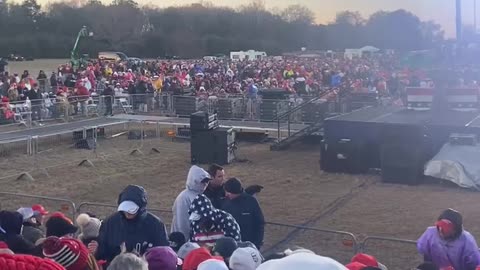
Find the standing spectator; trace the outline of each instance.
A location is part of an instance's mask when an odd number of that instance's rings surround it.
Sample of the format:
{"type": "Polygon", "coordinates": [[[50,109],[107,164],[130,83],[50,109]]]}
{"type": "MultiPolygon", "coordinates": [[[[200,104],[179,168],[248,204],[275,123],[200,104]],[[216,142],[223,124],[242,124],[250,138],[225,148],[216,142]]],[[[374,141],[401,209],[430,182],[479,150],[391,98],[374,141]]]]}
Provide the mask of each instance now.
{"type": "Polygon", "coordinates": [[[39,270],[65,270],[65,268],[53,261],[49,259],[43,259],[38,257],[27,255],[0,254],[0,269],[5,270],[16,270],[20,269],[39,270]]]}
{"type": "Polygon", "coordinates": [[[52,89],[54,92],[55,93],[56,93],[57,85],[58,87],[58,83],[57,74],[56,76],[55,72],[52,72],[51,76],[50,77],[50,85],[52,89]]]}
{"type": "Polygon", "coordinates": [[[424,257],[424,262],[431,262],[441,269],[452,268],[456,270],[473,270],[480,265],[480,253],[475,239],[470,233],[463,229],[463,219],[460,213],[452,209],[448,209],[442,212],[434,226],[428,228],[421,237],[417,240],[417,249],[424,257]]]}
{"type": "Polygon", "coordinates": [[[148,270],[177,270],[177,267],[183,263],[178,257],[176,253],[169,247],[154,247],[146,252],[144,257],[148,263],[148,270]]]}
{"type": "Polygon", "coordinates": [[[103,97],[106,109],[106,110],[104,115],[106,116],[111,115],[109,116],[113,116],[113,112],[112,105],[114,98],[115,91],[114,90],[111,84],[107,84],[103,92],[103,97]]]}
{"type": "Polygon", "coordinates": [[[47,221],[45,224],[46,230],[46,235],[47,237],[52,236],[63,237],[67,236],[69,237],[73,237],[74,235],[78,230],[78,228],[73,224],[72,220],[71,220],[62,213],[60,212],[56,212],[51,215],[51,216],[47,221]]]}
{"type": "Polygon", "coordinates": [[[32,210],[34,211],[34,215],[37,222],[40,225],[44,224],[44,222],[45,216],[49,214],[49,213],[43,206],[39,204],[36,204],[32,206],[32,210]]]}
{"type": "Polygon", "coordinates": [[[123,253],[118,256],[115,257],[110,265],[107,269],[108,270],[149,270],[147,261],[144,259],[132,253],[123,253]]]}
{"type": "Polygon", "coordinates": [[[157,246],[168,246],[168,243],[165,226],[160,219],[146,210],[147,204],[147,194],[143,187],[134,185],[129,185],[120,193],[118,201],[118,212],[109,217],[103,222],[100,230],[98,246],[96,254],[98,259],[105,260],[110,263],[121,251],[120,246],[124,243],[127,251],[130,252],[134,251],[141,255],[149,248],[157,246]]]}
{"type": "Polygon", "coordinates": [[[42,70],[40,70],[38,75],[37,78],[38,83],[41,91],[45,93],[47,81],[47,77],[44,71],[42,70]]]}
{"type": "Polygon", "coordinates": [[[240,227],[231,214],[219,209],[215,209],[208,198],[204,195],[200,194],[193,200],[189,211],[191,231],[190,236],[191,234],[190,241],[197,242],[201,245],[213,245],[217,239],[225,237],[230,237],[237,241],[241,241],[240,227]]]}
{"type": "Polygon", "coordinates": [[[24,70],[24,71],[21,77],[22,80],[29,77],[29,73],[28,70],[24,70]]]}
{"type": "Polygon", "coordinates": [[[224,187],[227,199],[224,204],[222,209],[231,214],[239,224],[241,229],[242,241],[251,241],[259,250],[263,244],[264,232],[264,225],[265,223],[263,214],[257,200],[252,196],[245,193],[243,189],[241,181],[235,178],[231,178],[225,182],[224,187]]]}
{"type": "Polygon", "coordinates": [[[250,247],[243,248],[239,248],[235,250],[231,256],[229,261],[229,265],[231,270],[254,270],[261,265],[262,261],[262,256],[258,250],[254,248],[250,247]]]}
{"type": "Polygon", "coordinates": [[[211,178],[211,177],[207,171],[195,165],[190,168],[187,178],[186,183],[186,188],[176,198],[172,208],[173,214],[172,226],[171,231],[174,232],[179,232],[183,233],[186,239],[190,239],[190,232],[189,209],[192,202],[198,195],[204,192],[211,178]]]}
{"type": "Polygon", "coordinates": [[[21,235],[23,225],[23,217],[20,213],[16,212],[6,211],[0,211],[0,240],[6,243],[11,251],[17,254],[29,254],[34,255],[35,251],[35,247],[34,244],[27,240],[21,235]]]}
{"type": "Polygon", "coordinates": [[[97,262],[93,256],[89,254],[88,250],[79,240],[71,238],[60,238],[53,236],[46,239],[43,244],[43,254],[45,257],[50,259],[65,267],[66,270],[98,270],[97,262]]]}
{"type": "Polygon", "coordinates": [[[39,239],[44,237],[44,232],[40,229],[40,225],[36,219],[32,208],[21,208],[16,211],[23,215],[23,227],[22,234],[24,238],[32,243],[36,243],[39,239]]]}
{"type": "Polygon", "coordinates": [[[310,252],[298,252],[287,256],[281,259],[277,259],[268,261],[260,265],[257,269],[260,270],[289,270],[293,269],[310,270],[347,270],[347,268],[331,258],[320,256],[310,252]]]}
{"type": "Polygon", "coordinates": [[[209,183],[204,193],[210,200],[215,208],[220,209],[223,202],[225,198],[225,192],[223,188],[225,173],[224,168],[216,164],[212,164],[208,169],[208,173],[211,175],[212,179],[209,183]]]}
{"type": "Polygon", "coordinates": [[[42,97],[37,83],[33,83],[33,88],[29,90],[27,96],[31,103],[32,107],[32,119],[35,120],[40,120],[41,116],[42,97]]]}
{"type": "Polygon", "coordinates": [[[98,242],[98,238],[99,232],[101,226],[101,222],[98,218],[91,217],[87,214],[83,213],[84,214],[81,214],[77,217],[76,222],[80,229],[81,233],[78,237],[87,247],[92,241],[94,241],[98,242]]]}
{"type": "Polygon", "coordinates": [[[84,115],[86,114],[86,103],[90,95],[90,93],[86,86],[85,85],[85,81],[81,81],[79,86],[75,89],[75,93],[74,94],[78,103],[74,106],[75,114],[78,114],[78,108],[80,105],[80,108],[83,116],[84,115]]]}

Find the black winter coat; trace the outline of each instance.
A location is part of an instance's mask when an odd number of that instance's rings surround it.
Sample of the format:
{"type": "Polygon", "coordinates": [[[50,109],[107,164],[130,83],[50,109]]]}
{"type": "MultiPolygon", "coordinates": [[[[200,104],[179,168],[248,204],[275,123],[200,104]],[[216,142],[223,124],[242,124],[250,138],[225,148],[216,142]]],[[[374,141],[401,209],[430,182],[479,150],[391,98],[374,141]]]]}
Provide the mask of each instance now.
{"type": "Polygon", "coordinates": [[[240,229],[242,241],[249,241],[256,245],[259,250],[263,244],[264,234],[264,227],[265,223],[263,214],[258,202],[255,197],[244,193],[238,197],[232,200],[226,200],[223,205],[222,209],[232,215],[240,226],[240,229]]]}
{"type": "Polygon", "coordinates": [[[140,208],[134,220],[127,220],[123,213],[117,212],[104,221],[101,226],[98,239],[99,245],[96,256],[100,260],[105,260],[110,263],[120,252],[121,243],[125,243],[128,252],[136,252],[141,255],[145,252],[147,248],[158,246],[168,246],[169,244],[165,226],[159,218],[152,214],[146,211],[147,201],[146,192],[142,187],[130,185],[120,194],[118,204],[124,201],[134,201],[140,208]]]}
{"type": "Polygon", "coordinates": [[[11,234],[0,234],[0,241],[2,241],[6,243],[11,251],[12,251],[16,254],[36,255],[36,252],[34,244],[27,240],[21,235],[11,234]]]}

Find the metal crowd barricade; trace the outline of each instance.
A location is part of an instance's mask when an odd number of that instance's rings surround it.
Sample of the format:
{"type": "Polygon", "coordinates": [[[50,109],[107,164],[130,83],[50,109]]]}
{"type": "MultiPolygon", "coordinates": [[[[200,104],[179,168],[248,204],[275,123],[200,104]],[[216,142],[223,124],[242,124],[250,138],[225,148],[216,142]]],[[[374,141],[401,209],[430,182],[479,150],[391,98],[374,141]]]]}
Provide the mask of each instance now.
{"type": "MultiPolygon", "coordinates": [[[[117,205],[101,203],[91,202],[83,202],[78,205],[77,210],[77,214],[84,213],[88,212],[94,214],[101,219],[105,219],[116,211],[118,207],[117,205]]],[[[172,210],[152,208],[147,208],[148,211],[154,214],[159,217],[168,229],[169,229],[173,216],[172,210]]]]}
{"type": "Polygon", "coordinates": [[[265,244],[262,251],[266,254],[282,251],[288,248],[291,248],[296,246],[312,250],[316,253],[325,256],[331,257],[343,263],[348,263],[357,252],[359,247],[358,242],[353,233],[348,232],[331,230],[308,227],[271,222],[266,222],[265,231],[265,244]]]}
{"type": "Polygon", "coordinates": [[[361,245],[360,251],[376,257],[379,262],[385,265],[390,269],[413,269],[423,262],[423,259],[419,254],[416,247],[416,241],[411,240],[394,238],[373,236],[368,236],[363,241],[361,245]]]}
{"type": "Polygon", "coordinates": [[[61,198],[45,196],[32,195],[16,193],[8,192],[0,192],[0,209],[14,211],[21,207],[30,207],[35,204],[40,204],[44,206],[49,212],[62,212],[74,220],[76,216],[76,207],[74,202],[70,200],[61,198]]]}

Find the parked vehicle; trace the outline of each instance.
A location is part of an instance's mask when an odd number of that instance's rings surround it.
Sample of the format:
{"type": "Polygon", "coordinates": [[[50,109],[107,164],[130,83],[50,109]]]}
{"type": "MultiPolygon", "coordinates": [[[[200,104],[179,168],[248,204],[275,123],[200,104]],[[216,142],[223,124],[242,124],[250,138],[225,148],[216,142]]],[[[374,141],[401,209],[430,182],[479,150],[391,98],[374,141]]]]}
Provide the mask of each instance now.
{"type": "Polygon", "coordinates": [[[116,61],[114,62],[120,61],[124,61],[128,60],[128,59],[127,55],[122,52],[119,52],[108,51],[104,52],[99,52],[98,57],[98,59],[106,61],[116,61]]]}

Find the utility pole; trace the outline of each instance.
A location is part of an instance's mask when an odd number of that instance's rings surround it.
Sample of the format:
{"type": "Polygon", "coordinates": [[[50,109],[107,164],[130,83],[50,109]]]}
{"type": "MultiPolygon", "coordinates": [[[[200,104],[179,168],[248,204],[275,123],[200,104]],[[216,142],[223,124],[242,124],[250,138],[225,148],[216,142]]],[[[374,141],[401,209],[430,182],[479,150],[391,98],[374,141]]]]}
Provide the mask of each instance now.
{"type": "Polygon", "coordinates": [[[474,9],[473,7],[474,15],[473,13],[474,17],[474,28],[475,34],[476,34],[478,30],[477,25],[477,0],[474,0],[474,9]]]}
{"type": "Polygon", "coordinates": [[[462,22],[462,15],[461,0],[456,0],[456,34],[457,42],[461,42],[463,38],[462,35],[462,31],[463,27],[462,22]]]}

